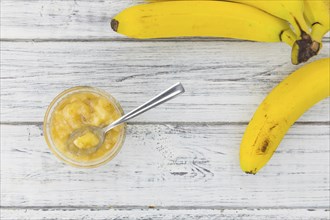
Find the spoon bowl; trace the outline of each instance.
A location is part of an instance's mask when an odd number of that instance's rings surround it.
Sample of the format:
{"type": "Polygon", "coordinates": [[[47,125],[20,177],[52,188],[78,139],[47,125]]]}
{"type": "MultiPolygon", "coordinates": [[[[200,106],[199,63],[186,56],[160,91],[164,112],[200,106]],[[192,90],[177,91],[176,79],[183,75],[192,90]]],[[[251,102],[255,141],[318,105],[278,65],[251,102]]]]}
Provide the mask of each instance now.
{"type": "Polygon", "coordinates": [[[97,151],[102,145],[104,141],[105,136],[105,132],[104,129],[96,126],[85,126],[83,127],[78,129],[73,132],[69,137],[67,147],[70,152],[76,155],[88,155],[93,153],[97,151]],[[94,146],[90,146],[83,148],[79,147],[74,143],[76,139],[88,133],[91,133],[97,137],[98,141],[98,143],[94,146]]]}

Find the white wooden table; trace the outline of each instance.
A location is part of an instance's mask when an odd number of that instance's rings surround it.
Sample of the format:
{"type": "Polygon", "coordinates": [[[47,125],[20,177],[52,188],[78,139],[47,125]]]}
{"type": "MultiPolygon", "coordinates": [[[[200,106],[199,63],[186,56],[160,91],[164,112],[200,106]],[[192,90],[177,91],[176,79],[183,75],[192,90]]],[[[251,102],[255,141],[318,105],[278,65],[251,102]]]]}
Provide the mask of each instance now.
{"type": "MultiPolygon", "coordinates": [[[[110,30],[109,19],[122,9],[140,2],[115,0],[45,0],[41,1],[21,0],[1,0],[1,219],[198,219],[329,219],[329,160],[329,99],[322,101],[301,117],[288,133],[270,162],[261,172],[254,176],[243,173],[239,167],[238,151],[242,135],[250,118],[267,93],[288,74],[299,67],[290,64],[290,48],[284,44],[257,43],[224,39],[192,39],[137,41],[120,36],[110,30]],[[127,111],[179,80],[186,87],[186,93],[129,123],[126,142],[120,154],[108,164],[96,169],[76,169],[62,163],[51,154],[44,140],[42,129],[43,116],[48,105],[55,96],[63,90],[76,85],[88,85],[101,88],[113,94],[127,111]]],[[[321,53],[316,59],[329,56],[329,35],[324,40],[324,46],[321,53]]]]}

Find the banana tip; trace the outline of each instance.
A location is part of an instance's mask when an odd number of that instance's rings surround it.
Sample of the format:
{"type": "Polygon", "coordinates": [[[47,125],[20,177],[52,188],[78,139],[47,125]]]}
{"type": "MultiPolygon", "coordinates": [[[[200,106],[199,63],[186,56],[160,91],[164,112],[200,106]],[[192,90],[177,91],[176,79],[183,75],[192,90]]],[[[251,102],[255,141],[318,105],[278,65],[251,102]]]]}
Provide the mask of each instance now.
{"type": "Polygon", "coordinates": [[[253,170],[249,171],[245,171],[246,174],[249,174],[256,175],[256,171],[251,171],[253,170]]]}
{"type": "Polygon", "coordinates": [[[117,19],[112,19],[110,23],[111,27],[113,31],[117,32],[119,24],[119,21],[115,20],[117,19]]]}

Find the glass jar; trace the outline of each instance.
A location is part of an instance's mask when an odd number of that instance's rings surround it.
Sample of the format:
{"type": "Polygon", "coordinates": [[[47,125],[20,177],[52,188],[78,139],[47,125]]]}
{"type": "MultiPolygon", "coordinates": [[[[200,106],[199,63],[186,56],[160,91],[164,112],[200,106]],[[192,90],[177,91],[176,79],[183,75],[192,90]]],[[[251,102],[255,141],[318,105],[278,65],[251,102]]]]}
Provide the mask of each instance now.
{"type": "Polygon", "coordinates": [[[87,160],[79,160],[78,156],[73,157],[66,153],[62,150],[56,146],[52,132],[51,126],[54,113],[63,100],[65,100],[73,95],[78,94],[93,94],[102,97],[106,98],[111,104],[114,108],[119,117],[124,114],[123,110],[119,103],[114,97],[102,90],[97,88],[84,86],[80,86],[78,87],[74,87],[64,91],[61,93],[52,101],[47,110],[44,119],[43,127],[44,135],[45,139],[51,151],[62,161],[68,164],[76,167],[85,168],[91,168],[99,166],[104,164],[108,162],[114,158],[118,153],[123,145],[126,133],[126,124],[120,125],[119,133],[117,138],[113,147],[99,157],[95,159],[87,160]]]}

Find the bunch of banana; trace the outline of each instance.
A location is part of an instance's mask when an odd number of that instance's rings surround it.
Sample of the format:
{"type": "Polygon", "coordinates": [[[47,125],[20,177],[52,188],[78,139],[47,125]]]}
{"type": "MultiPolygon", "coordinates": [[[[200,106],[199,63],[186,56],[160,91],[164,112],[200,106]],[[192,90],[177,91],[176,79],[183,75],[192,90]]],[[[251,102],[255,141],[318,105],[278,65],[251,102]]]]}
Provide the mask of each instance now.
{"type": "MultiPolygon", "coordinates": [[[[218,1],[203,0],[193,1],[182,1],[148,0],[154,3],[137,5],[124,10],[112,19],[111,24],[112,29],[117,32],[133,38],[145,39],[158,38],[181,37],[223,37],[265,42],[284,42],[288,44],[292,47],[292,52],[291,59],[293,64],[298,64],[306,61],[311,57],[317,54],[320,46],[319,41],[314,42],[310,36],[311,32],[304,18],[304,0],[278,0],[274,1],[258,0],[240,0],[218,1]],[[295,32],[291,30],[290,24],[291,24],[295,32]]],[[[308,0],[313,2],[316,0],[308,0]]]]}
{"type": "MultiPolygon", "coordinates": [[[[293,64],[298,64],[307,60],[318,53],[322,44],[322,38],[330,30],[329,17],[330,11],[329,0],[229,0],[225,1],[197,0],[148,0],[154,3],[137,5],[124,10],[112,19],[111,26],[114,31],[133,38],[144,39],[180,37],[224,37],[263,42],[284,42],[292,47],[291,60],[293,64]]],[[[330,95],[329,76],[330,68],[330,58],[326,58],[307,65],[294,72],[278,85],[265,99],[259,107],[249,124],[243,137],[240,152],[241,169],[247,173],[256,174],[270,159],[286,133],[293,123],[306,111],[316,103],[330,95]]]]}
{"type": "Polygon", "coordinates": [[[257,109],[246,130],[241,143],[240,154],[240,162],[242,170],[247,173],[256,174],[270,159],[286,133],[293,123],[307,110],[321,100],[330,95],[330,58],[325,58],[304,66],[290,75],[285,79],[276,87],[272,90],[257,109]]]}

